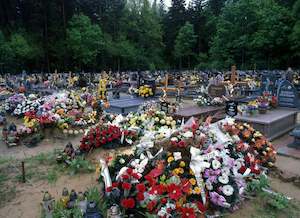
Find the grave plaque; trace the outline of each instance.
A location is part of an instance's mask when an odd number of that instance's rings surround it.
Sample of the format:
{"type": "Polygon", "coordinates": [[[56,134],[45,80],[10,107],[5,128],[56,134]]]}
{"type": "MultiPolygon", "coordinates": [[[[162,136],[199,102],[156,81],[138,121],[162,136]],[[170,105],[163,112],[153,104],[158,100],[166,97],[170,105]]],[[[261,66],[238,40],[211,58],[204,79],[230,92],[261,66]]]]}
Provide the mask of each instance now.
{"type": "Polygon", "coordinates": [[[237,106],[238,108],[238,102],[234,101],[228,101],[227,103],[226,101],[226,106],[225,110],[226,114],[230,116],[231,117],[232,117],[236,116],[238,111],[237,106]]]}
{"type": "Polygon", "coordinates": [[[297,107],[297,102],[298,96],[297,91],[295,88],[289,81],[286,80],[280,83],[279,85],[278,92],[278,98],[279,106],[288,107],[297,107]]]}
{"type": "Polygon", "coordinates": [[[208,95],[212,98],[225,96],[226,94],[226,89],[225,85],[221,84],[217,85],[211,84],[208,87],[208,95]]]}
{"type": "Polygon", "coordinates": [[[261,83],[261,92],[265,92],[266,91],[272,93],[270,94],[274,94],[275,90],[275,86],[276,80],[277,79],[275,75],[268,75],[264,74],[263,76],[262,74],[261,83]]]}

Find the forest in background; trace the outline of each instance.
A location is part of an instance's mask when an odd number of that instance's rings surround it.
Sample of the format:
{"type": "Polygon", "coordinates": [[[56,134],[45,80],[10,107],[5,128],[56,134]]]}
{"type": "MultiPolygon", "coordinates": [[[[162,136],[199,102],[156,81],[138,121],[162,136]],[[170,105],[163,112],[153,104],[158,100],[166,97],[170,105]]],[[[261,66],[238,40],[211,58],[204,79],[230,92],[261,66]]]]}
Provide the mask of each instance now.
{"type": "Polygon", "coordinates": [[[236,64],[239,69],[285,69],[289,67],[300,68],[300,0],[193,0],[186,4],[184,0],[172,0],[171,7],[167,8],[162,0],[86,0],[7,0],[0,2],[0,72],[18,72],[24,69],[30,71],[46,72],[75,70],[98,71],[102,69],[121,70],[191,69],[229,69],[230,65],[236,64]]]}

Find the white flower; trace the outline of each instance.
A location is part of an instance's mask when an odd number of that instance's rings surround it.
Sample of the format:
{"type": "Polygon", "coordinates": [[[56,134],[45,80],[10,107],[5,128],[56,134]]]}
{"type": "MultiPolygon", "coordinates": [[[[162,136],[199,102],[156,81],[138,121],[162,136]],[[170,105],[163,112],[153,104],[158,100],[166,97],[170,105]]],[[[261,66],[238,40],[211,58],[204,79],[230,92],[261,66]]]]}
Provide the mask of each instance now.
{"type": "Polygon", "coordinates": [[[217,160],[213,160],[212,163],[212,165],[213,169],[217,169],[221,167],[221,163],[217,160]]]}
{"type": "Polygon", "coordinates": [[[222,189],[223,193],[227,196],[231,196],[233,194],[234,190],[232,186],[230,185],[226,185],[222,187],[222,189]]]}
{"type": "Polygon", "coordinates": [[[222,174],[222,175],[218,177],[218,181],[222,183],[223,184],[227,184],[229,182],[229,178],[226,174],[222,174]]]}
{"type": "Polygon", "coordinates": [[[119,161],[120,164],[124,164],[125,162],[125,161],[122,157],[119,161]]]}
{"type": "Polygon", "coordinates": [[[182,159],[181,152],[173,152],[174,160],[176,161],[182,159]]]}
{"type": "Polygon", "coordinates": [[[178,142],[178,138],[176,137],[172,137],[171,140],[172,141],[178,142]]]}
{"type": "Polygon", "coordinates": [[[193,137],[193,133],[190,131],[188,131],[184,133],[183,135],[184,136],[182,137],[189,138],[193,137]]]}
{"type": "Polygon", "coordinates": [[[206,183],[206,187],[209,191],[213,190],[213,186],[212,186],[211,182],[207,181],[206,183]]]}
{"type": "Polygon", "coordinates": [[[221,169],[222,174],[224,174],[228,176],[230,173],[230,169],[227,167],[225,167],[221,169]]]}

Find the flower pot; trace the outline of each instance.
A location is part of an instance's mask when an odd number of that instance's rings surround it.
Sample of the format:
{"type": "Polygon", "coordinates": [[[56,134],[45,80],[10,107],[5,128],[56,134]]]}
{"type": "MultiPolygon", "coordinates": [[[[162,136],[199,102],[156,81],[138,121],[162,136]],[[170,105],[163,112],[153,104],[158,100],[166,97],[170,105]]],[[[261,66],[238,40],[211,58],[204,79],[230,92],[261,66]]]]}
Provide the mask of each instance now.
{"type": "Polygon", "coordinates": [[[260,114],[266,114],[267,113],[267,109],[263,108],[260,108],[259,111],[260,114]]]}

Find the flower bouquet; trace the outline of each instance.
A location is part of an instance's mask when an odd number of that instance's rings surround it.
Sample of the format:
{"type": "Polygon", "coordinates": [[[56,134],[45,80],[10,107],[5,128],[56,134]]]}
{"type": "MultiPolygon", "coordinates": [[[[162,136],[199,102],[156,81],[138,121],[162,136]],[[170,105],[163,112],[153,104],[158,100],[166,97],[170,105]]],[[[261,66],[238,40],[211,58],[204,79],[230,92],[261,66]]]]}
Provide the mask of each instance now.
{"type": "Polygon", "coordinates": [[[258,110],[258,105],[256,100],[254,101],[250,101],[247,105],[246,112],[249,116],[253,116],[257,114],[258,110]]]}
{"type": "Polygon", "coordinates": [[[270,100],[269,101],[270,106],[273,108],[277,108],[278,106],[278,100],[277,96],[272,96],[270,100]]]}
{"type": "Polygon", "coordinates": [[[153,92],[152,88],[148,85],[142,85],[144,86],[140,86],[138,90],[138,92],[139,96],[147,98],[148,97],[149,97],[153,96],[153,92]]]}
{"type": "Polygon", "coordinates": [[[261,114],[265,114],[267,111],[269,107],[269,95],[266,94],[268,93],[264,93],[263,96],[258,97],[257,101],[258,103],[258,109],[261,114]]]}
{"type": "Polygon", "coordinates": [[[119,127],[111,125],[104,125],[102,126],[97,126],[93,128],[90,128],[88,132],[85,134],[81,140],[80,149],[81,151],[86,152],[90,151],[93,148],[103,147],[106,148],[115,148],[120,146],[123,145],[123,146],[130,145],[135,141],[136,137],[137,137],[136,132],[127,130],[122,131],[119,127]]]}
{"type": "Polygon", "coordinates": [[[211,101],[209,97],[207,95],[201,94],[203,95],[200,95],[195,99],[194,100],[198,106],[207,106],[211,105],[211,101]]]}
{"type": "Polygon", "coordinates": [[[16,107],[24,101],[25,101],[26,98],[24,94],[15,94],[12,96],[7,99],[6,98],[5,105],[5,110],[10,113],[14,111],[16,107]]]}

